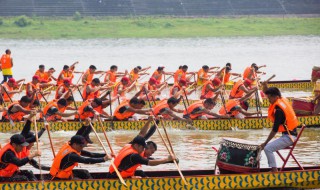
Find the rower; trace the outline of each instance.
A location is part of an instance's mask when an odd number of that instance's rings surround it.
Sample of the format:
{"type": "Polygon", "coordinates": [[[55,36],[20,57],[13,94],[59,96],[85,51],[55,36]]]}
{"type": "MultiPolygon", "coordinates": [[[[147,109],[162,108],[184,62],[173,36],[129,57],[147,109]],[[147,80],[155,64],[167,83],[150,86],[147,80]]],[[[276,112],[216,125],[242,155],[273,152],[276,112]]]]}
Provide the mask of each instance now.
{"type": "Polygon", "coordinates": [[[230,76],[236,76],[241,77],[241,74],[235,73],[231,73],[231,63],[230,66],[226,66],[221,69],[216,75],[215,77],[219,78],[223,83],[224,84],[228,83],[230,80],[230,76]]]}
{"type": "Polygon", "coordinates": [[[10,137],[10,143],[6,144],[0,151],[0,182],[4,182],[25,181],[34,181],[36,180],[35,176],[31,173],[23,171],[18,168],[30,162],[34,157],[41,156],[41,152],[40,151],[36,151],[33,153],[29,154],[29,156],[23,158],[19,158],[19,153],[21,153],[25,147],[29,145],[24,136],[20,134],[16,134],[10,137]]]}
{"type": "Polygon", "coordinates": [[[41,118],[45,118],[47,122],[48,121],[67,121],[61,117],[69,117],[78,114],[78,111],[73,112],[69,113],[65,113],[65,112],[67,109],[67,100],[63,98],[62,99],[56,100],[56,99],[48,103],[43,109],[43,113],[41,114],[41,118]]]}
{"type": "Polygon", "coordinates": [[[257,86],[250,89],[252,82],[251,80],[247,79],[243,80],[239,79],[233,86],[229,96],[229,99],[240,98],[244,97],[245,95],[250,96],[258,90],[257,86]]]}
{"type": "Polygon", "coordinates": [[[2,117],[2,121],[5,122],[10,121],[8,120],[17,121],[22,121],[24,115],[29,114],[33,111],[31,110],[29,110],[28,107],[31,102],[31,99],[26,96],[24,96],[18,101],[16,101],[12,103],[8,106],[8,111],[6,111],[3,112],[2,117]],[[10,113],[8,114],[7,112],[8,112],[10,113]]]}
{"type": "Polygon", "coordinates": [[[83,131],[87,131],[88,136],[86,137],[87,142],[92,143],[92,142],[89,137],[89,134],[92,130],[90,123],[91,119],[95,119],[94,120],[100,115],[105,117],[109,117],[109,116],[102,108],[102,101],[100,98],[96,98],[94,99],[85,101],[78,109],[78,114],[75,115],[75,120],[77,121],[82,120],[80,121],[86,120],[86,122],[84,122],[81,128],[83,128],[83,131]]]}
{"type": "Polygon", "coordinates": [[[170,72],[165,72],[164,69],[165,67],[163,65],[159,65],[156,71],[155,70],[151,77],[155,78],[157,80],[158,84],[161,84],[162,82],[162,77],[166,75],[174,75],[170,72]]]}
{"type": "Polygon", "coordinates": [[[23,81],[24,80],[20,80],[16,82],[17,81],[13,78],[11,78],[7,81],[9,82],[5,82],[1,85],[3,86],[1,87],[5,89],[1,89],[1,92],[4,99],[4,102],[9,102],[11,101],[13,96],[14,96],[14,94],[22,92],[22,89],[18,90],[15,90],[15,89],[18,85],[18,83],[23,81]]]}
{"type": "Polygon", "coordinates": [[[188,122],[192,122],[188,119],[186,119],[182,117],[177,116],[174,112],[179,113],[183,113],[184,110],[177,109],[175,108],[179,103],[182,97],[181,95],[180,99],[174,98],[176,97],[171,97],[167,100],[163,100],[159,103],[153,107],[153,112],[155,116],[159,116],[160,115],[165,119],[171,119],[182,120],[188,122]]]}
{"type": "Polygon", "coordinates": [[[180,67],[174,74],[174,83],[178,83],[180,79],[182,79],[188,82],[190,77],[187,78],[187,74],[194,74],[194,72],[187,72],[188,68],[188,66],[187,65],[183,65],[180,70],[180,67]]]}
{"type": "Polygon", "coordinates": [[[217,97],[217,96],[214,98],[208,98],[204,100],[199,101],[192,104],[186,109],[188,110],[184,110],[183,115],[184,118],[191,119],[208,119],[207,115],[213,116],[217,118],[230,118],[230,116],[228,115],[220,115],[215,113],[211,111],[215,106],[216,104],[215,100],[217,97]]]}
{"type": "MultiPolygon", "coordinates": [[[[172,161],[176,158],[169,156],[167,158],[159,159],[150,159],[143,157],[145,156],[143,152],[144,152],[147,145],[144,138],[140,136],[136,136],[131,142],[123,147],[115,158],[114,161],[115,166],[117,167],[122,177],[125,178],[134,177],[135,175],[139,175],[136,171],[137,167],[144,165],[154,166],[167,163],[172,161]]],[[[115,178],[117,177],[115,173],[115,171],[112,165],[111,164],[109,168],[109,172],[107,175],[108,178],[115,178]]],[[[141,176],[141,171],[140,174],[141,176]]]]}
{"type": "Polygon", "coordinates": [[[91,100],[95,98],[99,98],[100,96],[100,90],[107,89],[107,87],[101,87],[100,81],[99,78],[94,78],[91,83],[91,84],[88,85],[88,84],[84,86],[83,92],[82,93],[83,101],[87,100],[91,100]]]}
{"type": "Polygon", "coordinates": [[[44,76],[42,80],[42,83],[49,83],[53,80],[57,81],[57,78],[54,77],[53,74],[55,71],[55,69],[54,68],[50,68],[49,70],[44,72],[44,76]]]}
{"type": "Polygon", "coordinates": [[[123,77],[120,82],[116,84],[113,90],[113,96],[120,95],[120,97],[125,97],[125,92],[127,92],[131,90],[134,86],[136,84],[132,83],[130,86],[130,79],[127,77],[123,77]]]}
{"type": "Polygon", "coordinates": [[[43,65],[39,65],[38,69],[39,68],[35,73],[34,76],[39,76],[39,79],[41,83],[44,79],[45,73],[45,66],[43,65]]]}
{"type": "Polygon", "coordinates": [[[70,79],[72,81],[74,77],[74,76],[73,72],[74,74],[75,65],[79,63],[78,61],[74,63],[70,66],[66,65],[63,66],[63,70],[60,73],[57,79],[57,86],[58,86],[63,83],[64,79],[70,79]]]}
{"type": "Polygon", "coordinates": [[[221,85],[221,80],[217,78],[215,78],[213,79],[208,81],[204,83],[204,85],[202,87],[200,98],[201,99],[213,98],[215,95],[216,94],[222,93],[219,91],[221,87],[220,83],[221,85]]]}
{"type": "MultiPolygon", "coordinates": [[[[266,156],[268,160],[269,167],[271,167],[271,172],[278,172],[275,158],[273,152],[283,149],[292,145],[295,141],[297,137],[297,126],[300,124],[291,105],[286,98],[283,98],[279,89],[275,87],[271,87],[269,88],[263,88],[267,90],[264,91],[270,103],[270,106],[268,110],[268,118],[273,122],[273,126],[271,131],[268,137],[265,142],[260,145],[262,151],[264,149],[266,156]],[[270,143],[269,142],[278,132],[282,132],[282,136],[270,143]]],[[[266,86],[266,82],[264,85],[266,86]]]]}
{"type": "Polygon", "coordinates": [[[91,179],[92,177],[88,171],[84,169],[72,169],[80,163],[90,164],[101,163],[112,159],[108,155],[99,153],[93,153],[82,149],[86,146],[86,141],[84,137],[80,135],[74,135],[70,141],[63,145],[54,159],[50,171],[51,179],[54,180],[80,179],[91,179]]]}
{"type": "Polygon", "coordinates": [[[112,65],[110,68],[110,70],[106,72],[105,79],[104,77],[104,82],[109,84],[109,86],[113,86],[117,84],[116,83],[117,77],[122,77],[126,75],[127,74],[127,70],[125,73],[119,72],[117,72],[118,68],[116,65],[112,65]]]}
{"type": "Polygon", "coordinates": [[[132,120],[130,119],[136,120],[136,118],[132,117],[135,113],[149,115],[149,111],[150,113],[151,109],[142,109],[145,105],[146,104],[144,100],[138,99],[137,97],[132,97],[128,103],[128,100],[123,100],[120,104],[115,110],[113,116],[114,114],[114,121],[125,121],[132,120]]]}
{"type": "Polygon", "coordinates": [[[69,79],[64,79],[63,83],[58,86],[56,90],[55,99],[60,99],[64,93],[65,95],[63,98],[67,98],[66,99],[72,95],[68,92],[71,86],[71,80],[69,79]],[[65,94],[66,92],[67,94],[65,94]]]}
{"type": "Polygon", "coordinates": [[[83,85],[87,85],[91,84],[92,80],[93,80],[94,74],[100,74],[104,72],[102,71],[96,71],[97,67],[96,69],[96,66],[92,65],[90,65],[88,70],[83,74],[85,75],[83,75],[81,80],[83,85]]]}
{"type": "Polygon", "coordinates": [[[145,71],[151,68],[151,66],[150,66],[146,68],[142,68],[141,66],[138,66],[136,67],[130,71],[129,75],[130,83],[132,83],[139,79],[141,75],[148,75],[148,73],[142,73],[140,72],[145,71]]]}
{"type": "MultiPolygon", "coordinates": [[[[27,143],[28,141],[29,145],[25,147],[23,147],[23,149],[19,154],[19,158],[21,159],[30,155],[30,151],[36,141],[36,137],[33,132],[30,132],[32,120],[33,117],[35,116],[36,112],[32,112],[28,117],[26,121],[22,131],[21,134],[22,135],[25,137],[27,143]]],[[[48,171],[50,170],[50,167],[42,165],[40,166],[38,162],[34,159],[29,160],[29,164],[33,166],[35,168],[48,171]]],[[[45,131],[47,129],[43,128],[38,132],[38,138],[40,138],[45,131]]],[[[28,171],[31,172],[32,174],[32,171],[28,171]]]]}
{"type": "Polygon", "coordinates": [[[247,95],[239,99],[235,98],[236,99],[230,99],[226,102],[225,106],[222,106],[219,111],[219,114],[222,115],[226,115],[228,114],[235,118],[239,119],[243,119],[248,116],[251,116],[256,114],[260,114],[262,113],[261,110],[260,110],[256,112],[247,112],[249,104],[246,100],[251,97],[247,95]]]}
{"type": "Polygon", "coordinates": [[[165,88],[167,84],[166,82],[161,84],[159,84],[157,80],[155,78],[151,77],[148,82],[143,83],[141,87],[142,94],[141,92],[140,97],[140,99],[147,100],[147,99],[155,100],[160,99],[156,97],[161,94],[161,91],[165,88]],[[146,90],[146,91],[144,90],[145,88],[146,90]],[[148,98],[146,96],[148,95],[148,98]],[[146,94],[147,92],[147,95],[146,94]]]}
{"type": "Polygon", "coordinates": [[[260,68],[265,67],[267,66],[265,65],[259,66],[255,63],[252,63],[251,66],[246,68],[243,73],[243,80],[247,79],[252,80],[254,80],[258,78],[257,74],[259,73],[264,74],[266,73],[258,71],[260,68]]]}
{"type": "Polygon", "coordinates": [[[197,85],[201,86],[202,85],[207,81],[208,81],[210,77],[209,78],[208,73],[217,73],[215,72],[209,71],[212,70],[216,68],[220,68],[218,67],[213,67],[209,68],[209,66],[205,65],[203,65],[201,69],[197,72],[197,85]]]}
{"type": "Polygon", "coordinates": [[[33,99],[39,99],[39,100],[44,96],[50,93],[51,92],[46,92],[41,95],[38,95],[38,98],[36,97],[37,95],[36,95],[41,89],[52,85],[53,84],[40,83],[40,77],[35,75],[35,76],[32,77],[32,81],[26,84],[26,94],[30,99],[35,100],[33,99]]]}
{"type": "Polygon", "coordinates": [[[187,81],[183,79],[180,79],[179,82],[174,84],[170,89],[170,97],[172,97],[172,96],[176,98],[177,98],[184,94],[184,92],[186,92],[188,96],[189,95],[194,91],[197,89],[194,89],[190,91],[185,90],[186,84],[187,86],[187,81]]]}

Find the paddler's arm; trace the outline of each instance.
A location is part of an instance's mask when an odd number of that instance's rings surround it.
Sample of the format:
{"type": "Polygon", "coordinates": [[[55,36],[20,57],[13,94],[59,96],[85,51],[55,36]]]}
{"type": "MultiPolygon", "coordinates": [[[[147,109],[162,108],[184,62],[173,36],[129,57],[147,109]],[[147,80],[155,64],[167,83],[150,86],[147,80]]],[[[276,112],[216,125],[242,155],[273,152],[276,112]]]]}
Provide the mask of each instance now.
{"type": "MultiPolygon", "coordinates": [[[[35,159],[31,159],[29,162],[29,164],[33,166],[34,168],[39,169],[40,169],[39,164],[35,159]]],[[[41,170],[50,171],[50,168],[52,167],[44,166],[46,165],[41,165],[41,170]]]]}
{"type": "Polygon", "coordinates": [[[107,160],[111,160],[111,158],[107,156],[99,158],[88,158],[77,155],[79,154],[74,153],[70,153],[69,157],[69,161],[71,162],[75,162],[87,164],[101,163],[107,161],[107,160]]]}
{"type": "Polygon", "coordinates": [[[106,156],[106,154],[104,153],[94,153],[84,150],[81,151],[81,156],[83,156],[93,158],[102,158],[106,156]]]}

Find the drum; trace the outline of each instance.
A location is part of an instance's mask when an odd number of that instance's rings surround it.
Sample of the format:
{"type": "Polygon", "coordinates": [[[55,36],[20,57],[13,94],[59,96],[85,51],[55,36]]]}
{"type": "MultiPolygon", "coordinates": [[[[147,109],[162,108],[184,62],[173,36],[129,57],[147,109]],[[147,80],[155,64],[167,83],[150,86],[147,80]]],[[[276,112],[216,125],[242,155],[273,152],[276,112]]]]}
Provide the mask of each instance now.
{"type": "Polygon", "coordinates": [[[311,81],[314,82],[316,82],[319,78],[320,80],[320,67],[314,66],[312,69],[311,77],[311,81]]]}
{"type": "Polygon", "coordinates": [[[219,150],[216,164],[219,168],[221,174],[234,173],[244,173],[259,172],[260,168],[260,153],[261,151],[258,144],[254,142],[241,139],[233,138],[223,138],[220,144],[220,148],[219,150]]]}
{"type": "Polygon", "coordinates": [[[312,99],[303,99],[293,98],[292,101],[292,105],[293,109],[297,115],[312,115],[314,111],[315,104],[310,100],[312,99]]]}

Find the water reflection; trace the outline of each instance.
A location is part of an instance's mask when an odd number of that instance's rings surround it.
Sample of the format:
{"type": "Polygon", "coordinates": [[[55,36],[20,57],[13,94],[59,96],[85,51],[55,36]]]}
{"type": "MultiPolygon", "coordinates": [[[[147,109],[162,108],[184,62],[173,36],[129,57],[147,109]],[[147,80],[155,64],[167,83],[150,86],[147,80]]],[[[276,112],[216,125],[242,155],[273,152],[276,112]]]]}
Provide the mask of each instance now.
{"type": "MultiPolygon", "coordinates": [[[[239,138],[248,140],[262,144],[269,134],[270,129],[252,130],[228,131],[211,131],[189,130],[181,130],[169,129],[168,132],[175,152],[180,159],[180,165],[181,169],[213,169],[215,164],[216,154],[212,147],[213,146],[219,149],[219,143],[223,137],[239,138]]],[[[319,142],[320,138],[320,129],[312,128],[307,128],[304,132],[294,152],[294,153],[302,165],[320,165],[320,146],[319,142]]],[[[122,148],[121,147],[130,141],[138,134],[138,131],[112,131],[107,134],[116,153],[122,148]]],[[[53,158],[47,134],[46,132],[41,139],[42,158],[41,162],[46,165],[50,165],[53,158]]],[[[60,131],[51,134],[54,144],[54,148],[56,153],[58,152],[59,148],[75,134],[75,132],[64,132],[60,131]]],[[[155,158],[162,158],[168,155],[166,148],[163,145],[159,136],[156,132],[150,139],[158,144],[158,150],[154,155],[155,158]]],[[[92,165],[81,165],[81,168],[85,168],[91,171],[102,172],[108,170],[109,162],[92,165]]],[[[147,166],[143,166],[143,170],[175,170],[174,164],[167,164],[153,167],[147,166]]],[[[103,150],[93,134],[91,134],[94,144],[86,148],[87,150],[95,152],[103,152],[103,150]]],[[[267,161],[263,152],[262,154],[261,167],[267,167],[267,161]]],[[[3,145],[10,134],[1,134],[0,140],[3,145]]],[[[103,134],[99,133],[100,137],[109,151],[106,143],[103,134]]],[[[287,166],[295,166],[294,162],[290,160],[287,166]]],[[[280,166],[282,163],[277,156],[277,162],[280,166]]],[[[29,166],[24,166],[24,168],[32,168],[29,166]]],[[[39,171],[32,169],[37,173],[39,171]]]]}

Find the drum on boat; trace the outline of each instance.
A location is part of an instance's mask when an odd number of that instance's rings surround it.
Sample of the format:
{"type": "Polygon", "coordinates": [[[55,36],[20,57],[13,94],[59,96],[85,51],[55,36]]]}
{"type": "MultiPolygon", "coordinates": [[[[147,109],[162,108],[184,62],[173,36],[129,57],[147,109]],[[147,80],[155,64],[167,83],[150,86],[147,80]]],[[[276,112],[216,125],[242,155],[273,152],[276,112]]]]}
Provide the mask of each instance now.
{"type": "Polygon", "coordinates": [[[320,80],[320,67],[314,66],[312,69],[311,77],[311,81],[314,82],[316,82],[319,78],[320,80]]]}
{"type": "Polygon", "coordinates": [[[314,111],[315,104],[312,101],[312,99],[293,98],[292,99],[292,106],[294,110],[297,115],[312,115],[314,111]]]}
{"type": "Polygon", "coordinates": [[[220,148],[218,152],[218,155],[216,164],[219,168],[221,174],[232,173],[244,173],[259,172],[260,168],[260,155],[261,151],[258,143],[250,141],[236,138],[223,138],[220,144],[220,148]]]}

